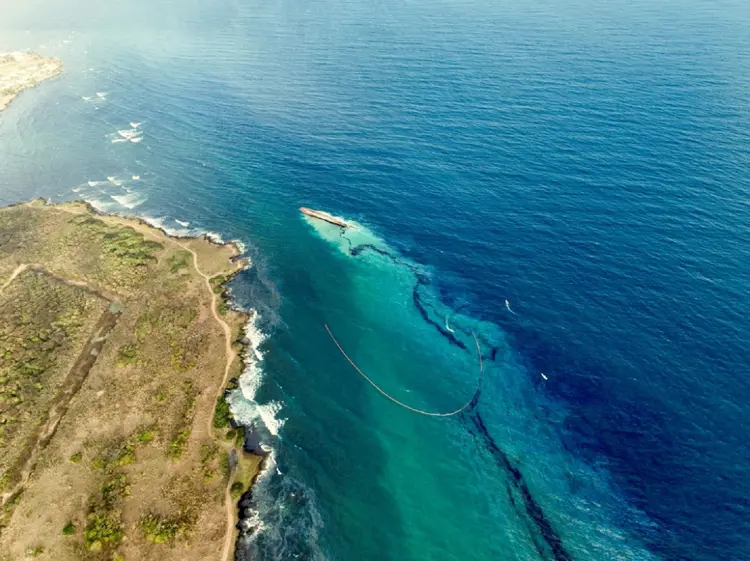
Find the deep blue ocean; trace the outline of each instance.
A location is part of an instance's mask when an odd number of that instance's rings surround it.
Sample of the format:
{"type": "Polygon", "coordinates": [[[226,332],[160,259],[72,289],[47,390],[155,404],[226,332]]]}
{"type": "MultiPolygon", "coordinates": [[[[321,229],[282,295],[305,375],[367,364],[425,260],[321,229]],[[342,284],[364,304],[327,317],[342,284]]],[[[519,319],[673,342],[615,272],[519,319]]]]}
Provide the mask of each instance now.
{"type": "Polygon", "coordinates": [[[207,232],[243,242],[254,264],[232,284],[236,304],[259,311],[247,333],[258,348],[230,403],[241,422],[253,427],[269,455],[268,468],[245,504],[247,520],[238,558],[245,560],[750,560],[750,314],[750,5],[744,0],[557,0],[244,0],[203,0],[117,3],[29,1],[1,8],[0,50],[31,48],[64,59],[65,74],[23,94],[0,117],[0,204],[42,196],[58,200],[85,199],[104,211],[135,214],[180,234],[207,232]],[[325,323],[363,371],[394,397],[419,409],[449,412],[471,398],[477,383],[476,333],[485,367],[480,394],[469,409],[449,419],[420,416],[385,399],[351,368],[327,334],[325,323]],[[326,210],[356,223],[347,232],[300,217],[300,205],[326,210]]]}

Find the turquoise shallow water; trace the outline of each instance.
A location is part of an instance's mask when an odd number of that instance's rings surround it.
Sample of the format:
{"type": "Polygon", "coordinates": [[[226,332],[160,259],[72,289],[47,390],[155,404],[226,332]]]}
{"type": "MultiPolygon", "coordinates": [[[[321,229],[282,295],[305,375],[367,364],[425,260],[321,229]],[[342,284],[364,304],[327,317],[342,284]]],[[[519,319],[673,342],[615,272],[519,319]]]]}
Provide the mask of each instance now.
{"type": "Polygon", "coordinates": [[[750,395],[745,357],[750,335],[744,304],[749,281],[748,215],[750,196],[750,12],[743,2],[566,2],[378,1],[132,3],[112,6],[79,0],[62,6],[39,0],[7,9],[0,24],[0,48],[33,48],[65,59],[66,74],[20,96],[0,118],[0,203],[43,196],[58,200],[85,198],[103,210],[137,214],[182,234],[207,231],[243,241],[255,264],[232,285],[236,302],[260,312],[248,333],[257,344],[255,359],[230,402],[243,422],[254,427],[273,459],[249,502],[240,559],[378,559],[421,560],[750,559],[746,416],[750,395]],[[485,369],[481,395],[470,411],[445,420],[418,416],[387,401],[354,372],[326,334],[325,322],[366,373],[397,399],[429,411],[453,410],[474,394],[477,372],[472,333],[480,340],[485,369]],[[358,223],[349,233],[301,219],[301,205],[324,208],[358,223]]]}

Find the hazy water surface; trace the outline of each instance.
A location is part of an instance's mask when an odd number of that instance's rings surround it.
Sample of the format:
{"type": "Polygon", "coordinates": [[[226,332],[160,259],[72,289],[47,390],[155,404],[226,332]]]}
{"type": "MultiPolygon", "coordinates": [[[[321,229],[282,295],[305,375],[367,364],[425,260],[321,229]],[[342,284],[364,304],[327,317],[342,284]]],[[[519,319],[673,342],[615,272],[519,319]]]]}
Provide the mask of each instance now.
{"type": "Polygon", "coordinates": [[[256,427],[273,458],[249,509],[254,527],[242,542],[243,558],[479,560],[750,559],[747,349],[750,344],[750,322],[744,312],[750,276],[750,11],[743,1],[699,2],[475,1],[143,2],[109,5],[80,0],[65,5],[40,1],[2,7],[0,49],[32,48],[64,59],[66,74],[20,96],[0,118],[0,203],[43,196],[58,200],[84,198],[104,211],[134,213],[180,233],[208,231],[245,242],[255,265],[233,284],[238,305],[256,307],[261,318],[248,331],[259,349],[231,405],[243,421],[256,427]],[[471,397],[478,377],[473,332],[479,339],[486,370],[479,402],[462,415],[442,420],[416,415],[384,399],[346,363],[324,329],[325,322],[362,369],[395,398],[429,411],[452,410],[471,397]],[[347,233],[300,218],[300,205],[324,208],[358,223],[347,233]]]}

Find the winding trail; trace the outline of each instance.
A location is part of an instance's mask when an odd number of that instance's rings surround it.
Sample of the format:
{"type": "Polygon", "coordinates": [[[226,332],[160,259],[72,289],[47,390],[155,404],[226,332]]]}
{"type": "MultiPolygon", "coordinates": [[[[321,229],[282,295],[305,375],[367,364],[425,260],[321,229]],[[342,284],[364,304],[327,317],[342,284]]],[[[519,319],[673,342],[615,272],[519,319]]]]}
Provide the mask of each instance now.
{"type": "MultiPolygon", "coordinates": [[[[223,329],[225,337],[225,349],[226,363],[223,378],[212,401],[214,405],[226,387],[232,363],[237,358],[237,354],[232,347],[232,332],[230,327],[220,316],[217,310],[218,302],[218,296],[211,287],[210,276],[201,271],[198,265],[198,257],[196,252],[183,244],[171,238],[167,238],[173,243],[191,254],[193,258],[193,264],[196,271],[204,280],[207,289],[212,298],[211,303],[211,310],[215,319],[223,329]]],[[[235,519],[234,504],[231,498],[230,490],[235,468],[233,465],[225,491],[225,503],[227,523],[221,561],[228,561],[234,540],[234,523],[235,519]]],[[[215,434],[213,426],[213,415],[209,415],[207,419],[207,432],[229,453],[234,447],[226,443],[215,434]]]]}
{"type": "MultiPolygon", "coordinates": [[[[238,354],[232,349],[232,332],[230,326],[223,320],[218,312],[218,295],[214,293],[210,281],[212,277],[201,270],[198,264],[198,256],[195,251],[161,230],[157,229],[163,236],[154,235],[153,226],[134,221],[127,224],[149,238],[161,241],[166,240],[170,243],[192,254],[194,270],[204,279],[206,288],[211,296],[211,311],[216,321],[222,328],[225,338],[225,352],[226,362],[223,378],[212,400],[212,408],[207,420],[207,432],[227,453],[233,450],[233,445],[228,443],[216,435],[213,428],[213,408],[226,387],[231,366],[238,354]]],[[[235,506],[231,496],[230,489],[236,467],[233,467],[230,473],[225,491],[225,505],[227,524],[222,552],[221,561],[228,561],[231,554],[234,537],[235,506]]],[[[21,266],[14,271],[13,275],[0,289],[1,293],[27,266],[21,266]]],[[[86,215],[90,212],[66,207],[58,207],[59,209],[72,214],[86,215]]]]}
{"type": "Polygon", "coordinates": [[[10,285],[20,274],[26,270],[30,266],[27,264],[21,264],[14,270],[10,277],[0,288],[0,293],[1,293],[10,286],[10,285]]]}

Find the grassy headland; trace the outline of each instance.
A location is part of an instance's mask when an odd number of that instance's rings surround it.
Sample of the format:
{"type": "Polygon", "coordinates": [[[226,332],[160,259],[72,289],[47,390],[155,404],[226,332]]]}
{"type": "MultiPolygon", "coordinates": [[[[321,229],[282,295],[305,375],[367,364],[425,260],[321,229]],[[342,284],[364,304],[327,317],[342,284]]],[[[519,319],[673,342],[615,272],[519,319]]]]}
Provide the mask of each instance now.
{"type": "Polygon", "coordinates": [[[14,52],[0,53],[0,111],[6,108],[17,95],[25,89],[36,86],[42,81],[62,73],[62,63],[59,59],[42,56],[34,52],[16,51],[14,52]]]}
{"type": "Polygon", "coordinates": [[[0,559],[110,560],[117,559],[202,560],[229,557],[235,539],[236,503],[256,475],[260,459],[243,453],[241,438],[231,429],[222,396],[228,379],[242,370],[237,345],[246,316],[228,308],[222,285],[244,266],[232,245],[217,245],[205,239],[176,239],[137,220],[97,215],[85,204],[46,205],[44,200],[0,209],[0,553],[0,559]]]}

